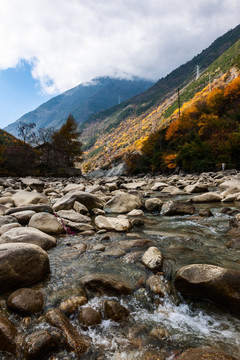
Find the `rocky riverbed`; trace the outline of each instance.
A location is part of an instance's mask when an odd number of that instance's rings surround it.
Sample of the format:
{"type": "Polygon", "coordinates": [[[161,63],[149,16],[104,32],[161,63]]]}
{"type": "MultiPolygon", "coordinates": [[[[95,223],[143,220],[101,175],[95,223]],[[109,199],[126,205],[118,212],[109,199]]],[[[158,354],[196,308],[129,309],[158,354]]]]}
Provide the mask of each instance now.
{"type": "Polygon", "coordinates": [[[115,177],[88,179],[83,177],[64,179],[0,178],[0,355],[2,359],[96,359],[189,360],[197,358],[213,360],[240,359],[240,174],[236,171],[197,174],[134,178],[115,177]]]}

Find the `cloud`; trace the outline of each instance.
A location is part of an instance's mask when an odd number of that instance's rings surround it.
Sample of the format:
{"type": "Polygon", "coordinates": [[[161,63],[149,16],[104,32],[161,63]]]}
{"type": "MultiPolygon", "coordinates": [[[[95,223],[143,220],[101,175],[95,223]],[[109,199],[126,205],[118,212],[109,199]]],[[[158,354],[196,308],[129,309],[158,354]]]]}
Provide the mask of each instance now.
{"type": "Polygon", "coordinates": [[[238,0],[99,0],[0,0],[0,43],[1,49],[0,70],[18,66],[24,60],[32,64],[32,76],[39,81],[43,91],[52,94],[64,91],[82,82],[86,82],[95,77],[108,75],[115,76],[124,76],[128,75],[145,77],[156,80],[191,58],[206,47],[219,36],[237,25],[239,21],[240,5],[238,0]]]}

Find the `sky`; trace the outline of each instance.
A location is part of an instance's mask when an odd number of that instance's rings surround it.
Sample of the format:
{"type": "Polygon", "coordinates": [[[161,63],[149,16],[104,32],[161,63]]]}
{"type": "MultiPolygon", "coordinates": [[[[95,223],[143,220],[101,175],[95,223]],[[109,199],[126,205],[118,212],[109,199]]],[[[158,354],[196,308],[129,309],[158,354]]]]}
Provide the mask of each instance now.
{"type": "Polygon", "coordinates": [[[182,64],[189,60],[211,44],[215,39],[240,23],[240,0],[234,0],[0,0],[0,129],[5,127],[52,97],[75,86],[100,76],[128,77],[137,76],[157,81],[182,64]]]}

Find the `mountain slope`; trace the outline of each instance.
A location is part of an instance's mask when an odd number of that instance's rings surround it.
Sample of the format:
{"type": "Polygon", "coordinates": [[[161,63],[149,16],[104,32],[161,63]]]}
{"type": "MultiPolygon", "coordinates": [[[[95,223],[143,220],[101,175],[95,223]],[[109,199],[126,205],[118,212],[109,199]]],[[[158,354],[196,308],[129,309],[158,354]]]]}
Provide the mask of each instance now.
{"type": "Polygon", "coordinates": [[[153,83],[152,81],[136,78],[131,80],[110,78],[110,77],[94,79],[91,83],[85,84],[81,84],[51,99],[34,110],[24,115],[15,122],[7,126],[5,130],[17,136],[17,125],[19,121],[28,123],[32,122],[36,124],[36,129],[44,127],[53,127],[57,129],[65,122],[70,112],[80,124],[89,118],[89,116],[97,112],[110,108],[119,103],[149,88],[153,83]]]}
{"type": "Polygon", "coordinates": [[[21,141],[11,134],[4,130],[0,129],[0,146],[10,146],[23,143],[21,141]]]}
{"type": "Polygon", "coordinates": [[[141,149],[143,143],[151,133],[164,126],[170,121],[169,116],[174,112],[178,105],[177,92],[177,88],[180,87],[179,80],[181,71],[189,72],[188,83],[182,83],[180,95],[181,105],[192,98],[196,92],[201,91],[209,82],[209,78],[212,84],[225,73],[232,68],[233,74],[235,70],[231,67],[235,64],[240,63],[239,57],[240,51],[240,26],[239,26],[214,42],[209,48],[205,50],[191,61],[177,69],[144,93],[139,95],[108,111],[108,116],[104,113],[98,114],[92,121],[87,123],[83,129],[82,140],[85,144],[86,151],[85,156],[84,167],[86,171],[111,163],[127,154],[141,149]],[[202,63],[210,65],[201,75],[197,80],[192,79],[191,68],[199,59],[202,59],[202,63]],[[223,54],[216,59],[213,53],[214,52],[223,54]],[[228,47],[226,51],[222,53],[222,49],[228,47]],[[233,42],[235,43],[229,48],[228,45],[233,42]],[[167,86],[167,78],[171,82],[167,86]],[[206,61],[203,54],[207,57],[206,61]],[[148,94],[154,94],[152,97],[148,94]],[[175,77],[174,74],[180,75],[175,77]]]}

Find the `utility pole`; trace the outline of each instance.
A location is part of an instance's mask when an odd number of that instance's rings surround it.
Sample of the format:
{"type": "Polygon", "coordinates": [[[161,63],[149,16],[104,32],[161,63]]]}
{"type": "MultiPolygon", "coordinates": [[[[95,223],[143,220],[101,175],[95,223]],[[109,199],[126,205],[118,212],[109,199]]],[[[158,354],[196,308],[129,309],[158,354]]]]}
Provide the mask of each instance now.
{"type": "Polygon", "coordinates": [[[180,109],[181,105],[180,100],[180,91],[178,87],[178,107],[179,121],[180,119],[180,109]]]}

